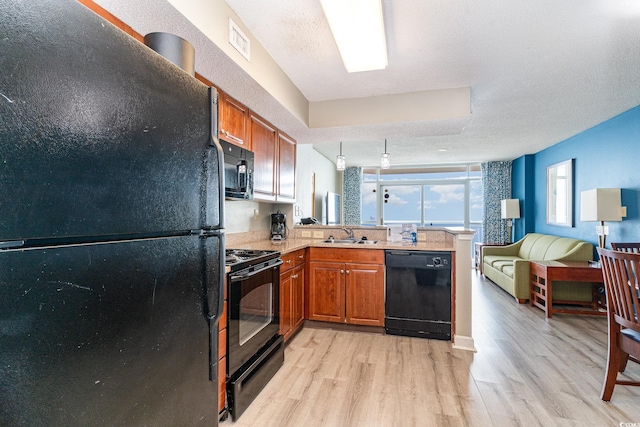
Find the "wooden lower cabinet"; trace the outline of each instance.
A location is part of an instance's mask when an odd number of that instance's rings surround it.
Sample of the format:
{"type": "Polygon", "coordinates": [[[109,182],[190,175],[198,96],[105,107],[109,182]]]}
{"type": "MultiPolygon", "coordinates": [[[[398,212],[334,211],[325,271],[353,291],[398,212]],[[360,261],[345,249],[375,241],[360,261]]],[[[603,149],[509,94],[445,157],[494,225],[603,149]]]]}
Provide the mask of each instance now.
{"type": "Polygon", "coordinates": [[[308,291],[308,318],[311,320],[334,322],[345,322],[345,279],[344,275],[346,267],[344,263],[330,262],[310,262],[310,273],[308,291]]]}
{"type": "Polygon", "coordinates": [[[371,326],[384,326],[384,267],[383,262],[384,256],[382,251],[346,249],[350,253],[343,253],[344,249],[311,248],[309,267],[309,273],[307,303],[307,318],[313,320],[371,326]],[[340,258],[361,262],[340,262],[340,258]]]}
{"type": "Polygon", "coordinates": [[[306,250],[300,250],[282,256],[283,264],[281,268],[280,283],[280,332],[284,337],[285,343],[301,327],[304,320],[304,300],[305,270],[306,250]]]}
{"type": "Polygon", "coordinates": [[[346,264],[346,290],[346,323],[351,324],[378,326],[384,326],[384,266],[380,265],[350,264],[346,264]]]}

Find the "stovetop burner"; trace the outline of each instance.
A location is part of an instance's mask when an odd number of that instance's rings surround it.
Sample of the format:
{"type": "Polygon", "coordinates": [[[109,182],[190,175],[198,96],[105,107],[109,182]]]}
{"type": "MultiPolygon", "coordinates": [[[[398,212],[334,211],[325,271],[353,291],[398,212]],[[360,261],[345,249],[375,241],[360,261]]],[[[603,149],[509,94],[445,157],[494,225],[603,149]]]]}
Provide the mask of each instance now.
{"type": "Polygon", "coordinates": [[[226,249],[225,254],[225,265],[231,266],[233,271],[273,258],[277,258],[280,253],[278,251],[268,250],[258,250],[236,249],[226,249]]]}

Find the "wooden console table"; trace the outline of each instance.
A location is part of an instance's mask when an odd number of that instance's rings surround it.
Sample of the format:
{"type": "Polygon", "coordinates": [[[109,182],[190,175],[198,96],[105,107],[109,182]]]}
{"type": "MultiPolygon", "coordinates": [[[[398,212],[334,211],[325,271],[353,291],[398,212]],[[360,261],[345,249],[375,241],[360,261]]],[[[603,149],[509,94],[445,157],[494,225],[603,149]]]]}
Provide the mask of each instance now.
{"type": "Polygon", "coordinates": [[[601,268],[592,266],[586,261],[582,262],[577,261],[573,262],[547,261],[530,261],[530,305],[538,307],[544,311],[547,318],[551,318],[553,313],[589,314],[594,315],[606,315],[606,311],[600,311],[601,306],[595,293],[596,291],[592,289],[593,297],[591,302],[575,301],[565,301],[553,300],[553,292],[552,285],[554,281],[587,282],[592,284],[604,282],[601,268]],[[585,308],[582,309],[561,309],[553,307],[553,303],[577,305],[585,308]]]}

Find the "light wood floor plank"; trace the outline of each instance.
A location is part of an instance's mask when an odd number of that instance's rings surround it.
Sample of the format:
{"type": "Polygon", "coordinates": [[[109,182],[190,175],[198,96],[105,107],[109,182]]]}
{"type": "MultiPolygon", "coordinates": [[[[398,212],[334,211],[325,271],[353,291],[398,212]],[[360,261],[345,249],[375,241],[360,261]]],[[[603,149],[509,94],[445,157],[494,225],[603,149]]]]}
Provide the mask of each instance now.
{"type": "MultiPolygon", "coordinates": [[[[616,426],[622,423],[640,423],[640,388],[617,386],[610,404],[602,402],[600,396],[606,360],[606,317],[557,314],[547,320],[541,310],[520,304],[494,284],[474,273],[473,286],[473,335],[478,353],[454,350],[449,342],[358,332],[348,332],[306,327],[286,346],[284,366],[237,422],[224,421],[221,427],[274,426],[282,427],[459,426],[616,426]]],[[[640,367],[629,362],[628,377],[640,378],[640,367]]]]}

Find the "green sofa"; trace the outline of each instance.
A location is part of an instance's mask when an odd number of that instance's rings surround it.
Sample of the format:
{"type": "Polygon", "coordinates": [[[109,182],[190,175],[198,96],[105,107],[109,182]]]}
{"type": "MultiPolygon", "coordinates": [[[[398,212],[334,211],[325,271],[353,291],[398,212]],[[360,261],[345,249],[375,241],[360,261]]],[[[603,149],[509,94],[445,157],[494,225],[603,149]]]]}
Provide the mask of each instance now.
{"type": "MultiPolygon", "coordinates": [[[[482,271],[485,276],[515,297],[518,302],[523,303],[530,298],[529,260],[586,261],[593,259],[593,244],[575,239],[536,233],[530,233],[517,242],[506,246],[482,246],[482,271]]],[[[574,282],[554,282],[554,299],[577,301],[591,301],[592,297],[591,288],[574,282]]]]}

